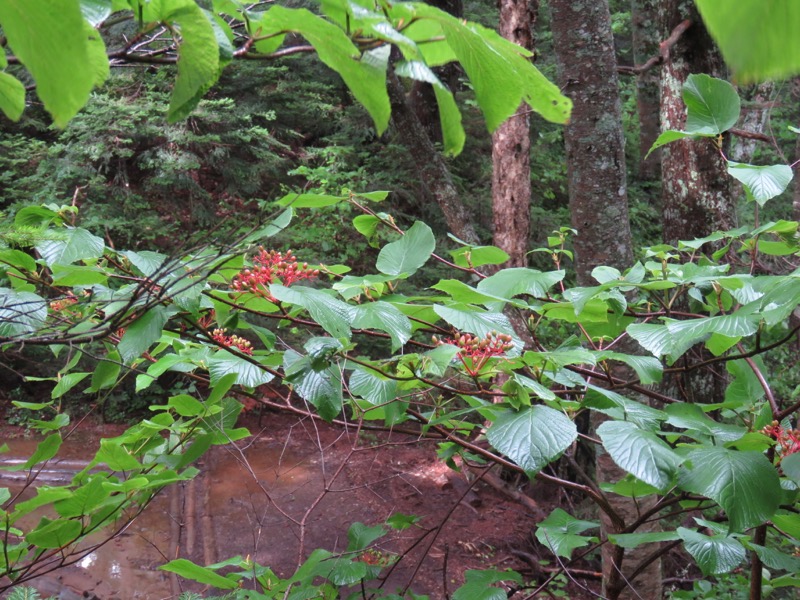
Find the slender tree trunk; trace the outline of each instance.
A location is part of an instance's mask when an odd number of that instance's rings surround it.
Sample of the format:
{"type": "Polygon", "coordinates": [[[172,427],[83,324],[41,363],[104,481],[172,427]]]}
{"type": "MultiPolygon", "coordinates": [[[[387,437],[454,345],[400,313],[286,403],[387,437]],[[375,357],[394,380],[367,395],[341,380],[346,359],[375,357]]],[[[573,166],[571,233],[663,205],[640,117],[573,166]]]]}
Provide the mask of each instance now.
{"type": "MultiPolygon", "coordinates": [[[[638,179],[644,181],[658,180],[660,173],[660,150],[656,150],[645,160],[645,156],[660,133],[659,108],[660,97],[658,68],[652,68],[636,75],[637,93],[637,112],[639,119],[639,159],[637,175],[638,179]]],[[[634,64],[643,65],[651,58],[658,55],[660,39],[657,23],[657,0],[631,0],[633,51],[634,64]]]]}
{"type": "MultiPolygon", "coordinates": [[[[704,237],[718,230],[730,229],[736,226],[735,203],[732,199],[730,178],[727,174],[724,161],[714,139],[691,140],[687,139],[672,143],[662,148],[663,212],[663,238],[665,242],[673,244],[680,240],[704,237]]],[[[664,39],[683,20],[688,19],[693,23],[671,49],[661,69],[661,128],[680,130],[684,128],[686,111],[682,96],[682,86],[691,73],[704,73],[718,77],[723,76],[724,65],[692,2],[684,0],[662,0],[659,5],[659,28],[664,39]]]]}
{"type": "MultiPolygon", "coordinates": [[[[592,285],[591,271],[598,265],[616,266],[621,269],[629,267],[633,262],[632,242],[628,213],[625,157],[616,61],[608,2],[600,0],[551,0],[552,28],[560,79],[564,92],[573,99],[574,106],[570,123],[565,129],[570,205],[573,227],[579,231],[575,239],[576,270],[579,285],[592,285]]],[[[602,551],[604,595],[608,598],[661,598],[661,561],[653,561],[633,582],[628,575],[634,567],[621,548],[605,544],[602,551]]],[[[638,504],[627,498],[611,495],[610,500],[617,518],[601,512],[602,536],[619,531],[635,519],[643,507],[653,501],[641,498],[638,504]]],[[[596,474],[598,482],[618,481],[626,475],[601,448],[596,455],[596,474]]],[[[637,557],[648,555],[652,549],[638,548],[637,557]]],[[[600,424],[600,413],[593,413],[592,426],[600,424]]]]}
{"type": "Polygon", "coordinates": [[[421,180],[430,191],[443,213],[448,227],[452,233],[468,243],[477,244],[479,240],[469,214],[453,181],[452,176],[440,152],[438,152],[417,115],[408,103],[405,89],[394,73],[388,73],[387,82],[392,112],[392,119],[402,143],[408,148],[418,169],[421,180]]]}
{"type": "MultiPolygon", "coordinates": [[[[523,102],[514,115],[497,129],[492,135],[492,158],[493,162],[492,195],[494,244],[508,253],[510,258],[506,266],[526,266],[530,232],[531,177],[530,166],[530,124],[527,107],[523,102]]],[[[500,14],[499,34],[529,50],[533,50],[533,38],[532,29],[538,8],[538,0],[499,0],[500,14]]]]}

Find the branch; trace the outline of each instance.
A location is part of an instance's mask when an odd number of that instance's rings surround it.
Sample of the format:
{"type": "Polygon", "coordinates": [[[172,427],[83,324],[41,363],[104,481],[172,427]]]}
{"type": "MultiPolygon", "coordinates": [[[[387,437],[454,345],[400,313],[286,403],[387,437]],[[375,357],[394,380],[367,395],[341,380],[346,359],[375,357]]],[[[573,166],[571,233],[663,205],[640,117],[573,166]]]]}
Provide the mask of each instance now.
{"type": "Polygon", "coordinates": [[[650,58],[643,65],[627,66],[618,65],[617,70],[620,74],[638,75],[643,73],[658,65],[663,64],[669,57],[670,49],[678,42],[681,37],[693,24],[691,20],[686,19],[675,27],[668,38],[659,44],[659,55],[650,58]]]}

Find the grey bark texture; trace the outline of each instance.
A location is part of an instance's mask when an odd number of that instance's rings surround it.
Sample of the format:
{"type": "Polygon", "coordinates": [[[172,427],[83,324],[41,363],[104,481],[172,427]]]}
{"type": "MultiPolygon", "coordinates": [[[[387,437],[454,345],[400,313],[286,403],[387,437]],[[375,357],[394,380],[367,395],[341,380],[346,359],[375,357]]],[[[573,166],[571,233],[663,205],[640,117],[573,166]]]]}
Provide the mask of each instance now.
{"type": "MultiPolygon", "coordinates": [[[[637,111],[639,119],[639,160],[637,178],[644,181],[657,180],[660,174],[660,150],[656,150],[646,160],[645,158],[650,148],[660,133],[659,106],[660,99],[659,80],[659,69],[657,66],[636,75],[637,99],[637,111]]],[[[660,38],[657,20],[657,0],[631,0],[633,55],[635,65],[642,65],[659,53],[660,38]]]]}
{"type": "MultiPolygon", "coordinates": [[[[512,117],[498,127],[492,136],[492,157],[493,165],[492,188],[493,226],[494,245],[508,253],[510,258],[505,266],[514,267],[526,266],[530,232],[531,177],[530,164],[530,125],[528,106],[523,103],[512,117]]],[[[535,21],[538,4],[537,0],[499,0],[500,16],[499,34],[529,50],[533,49],[532,27],[535,21]]]]}
{"type": "MultiPolygon", "coordinates": [[[[632,265],[633,257],[628,211],[625,157],[616,61],[608,2],[599,0],[550,0],[551,22],[562,90],[574,103],[571,121],[565,130],[570,206],[573,227],[578,230],[574,243],[578,284],[586,286],[595,283],[590,274],[597,265],[615,266],[622,270],[632,265]]],[[[650,548],[638,548],[635,556],[626,556],[622,548],[606,544],[602,548],[604,597],[614,600],[621,598],[660,598],[662,593],[660,560],[655,560],[640,571],[635,580],[631,575],[636,568],[637,559],[650,554],[650,548]]],[[[640,500],[638,504],[627,498],[612,495],[609,500],[615,514],[601,513],[602,536],[623,530],[626,524],[633,522],[645,505],[653,500],[640,500]]],[[[618,481],[626,475],[601,448],[596,455],[596,474],[598,482],[618,481]]],[[[592,427],[599,426],[600,418],[593,418],[592,427]]]]}
{"type": "MultiPolygon", "coordinates": [[[[706,138],[701,140],[685,139],[662,147],[662,204],[663,241],[674,245],[677,241],[704,237],[718,230],[730,229],[736,227],[735,204],[732,198],[730,179],[715,139],[706,138]]],[[[689,19],[693,23],[671,49],[661,68],[661,129],[683,130],[687,112],[682,97],[682,86],[690,74],[701,73],[724,78],[724,64],[720,54],[706,30],[692,2],[684,0],[662,0],[659,5],[659,30],[665,38],[682,20],[689,19]]]]}
{"type": "Polygon", "coordinates": [[[616,64],[608,3],[601,0],[555,0],[550,3],[554,44],[562,89],[573,101],[574,105],[570,122],[565,129],[570,207],[573,227],[579,231],[575,239],[576,267],[579,285],[592,285],[591,270],[600,264],[626,268],[632,265],[632,243],[629,223],[624,145],[616,64]]]}

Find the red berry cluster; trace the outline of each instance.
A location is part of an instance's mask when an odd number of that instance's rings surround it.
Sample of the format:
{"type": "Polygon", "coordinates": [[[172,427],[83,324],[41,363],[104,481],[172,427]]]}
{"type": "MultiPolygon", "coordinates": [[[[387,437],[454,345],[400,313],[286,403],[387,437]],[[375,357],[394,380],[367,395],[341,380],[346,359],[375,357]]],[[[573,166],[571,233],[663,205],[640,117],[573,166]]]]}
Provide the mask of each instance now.
{"type": "Polygon", "coordinates": [[[70,294],[61,299],[52,301],[49,304],[50,309],[56,312],[60,312],[64,310],[70,306],[75,304],[79,301],[74,295],[70,294]]]}
{"type": "Polygon", "coordinates": [[[432,340],[435,345],[451,344],[460,348],[459,357],[468,373],[472,376],[476,376],[486,364],[491,357],[503,355],[514,347],[511,335],[491,331],[481,338],[468,333],[464,333],[442,341],[434,335],[432,340]]]}
{"type": "Polygon", "coordinates": [[[230,336],[226,335],[226,329],[217,328],[212,331],[212,339],[223,346],[236,348],[240,352],[247,355],[253,355],[252,343],[247,340],[236,335],[230,336]]]}
{"type": "Polygon", "coordinates": [[[296,259],[291,250],[287,250],[285,254],[277,251],[267,251],[261,246],[258,254],[253,258],[254,266],[250,268],[246,268],[234,277],[231,286],[234,291],[243,293],[248,292],[260,295],[269,299],[273,299],[268,288],[269,284],[277,282],[287,287],[302,279],[312,279],[318,277],[319,270],[310,268],[307,263],[298,264],[296,259]]]}
{"type": "Polygon", "coordinates": [[[781,449],[781,457],[800,452],[800,430],[796,429],[787,429],[781,426],[779,422],[774,421],[762,430],[764,434],[774,438],[777,442],[781,449]]]}

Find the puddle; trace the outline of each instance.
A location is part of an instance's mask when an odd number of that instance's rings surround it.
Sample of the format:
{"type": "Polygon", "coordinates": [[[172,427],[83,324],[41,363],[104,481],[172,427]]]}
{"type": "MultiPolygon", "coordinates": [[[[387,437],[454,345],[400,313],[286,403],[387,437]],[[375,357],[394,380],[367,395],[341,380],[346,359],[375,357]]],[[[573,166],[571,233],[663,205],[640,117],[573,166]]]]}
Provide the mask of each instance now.
{"type": "MultiPolygon", "coordinates": [[[[116,599],[173,598],[188,589],[200,590],[156,568],[175,557],[189,558],[200,564],[209,564],[235,555],[250,556],[281,574],[291,573],[295,568],[302,535],[307,550],[322,546],[332,549],[346,545],[346,527],[351,521],[364,519],[355,506],[345,506],[334,496],[322,494],[335,466],[321,463],[317,449],[311,445],[308,456],[302,456],[270,440],[258,439],[243,450],[225,447],[214,447],[200,462],[201,474],[193,480],[167,489],[120,535],[73,565],[30,582],[46,597],[52,595],[62,600],[82,598],[116,599]],[[331,527],[318,527],[320,520],[331,520],[331,524],[342,524],[342,531],[330,533],[331,527]],[[311,504],[316,508],[306,523],[301,521],[311,504]]],[[[65,484],[89,462],[82,455],[98,443],[69,439],[63,443],[59,457],[49,462],[37,481],[49,485],[65,484]]],[[[31,439],[8,440],[10,451],[0,456],[0,466],[20,465],[35,450],[37,442],[31,439]]],[[[8,487],[13,495],[24,484],[27,472],[0,472],[0,487],[8,487]]],[[[103,539],[99,535],[83,547],[103,539]]],[[[39,513],[30,519],[34,522],[40,518],[39,513]]]]}

